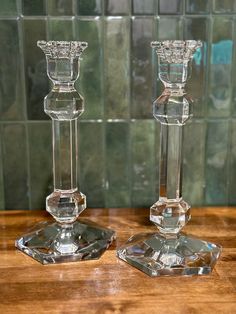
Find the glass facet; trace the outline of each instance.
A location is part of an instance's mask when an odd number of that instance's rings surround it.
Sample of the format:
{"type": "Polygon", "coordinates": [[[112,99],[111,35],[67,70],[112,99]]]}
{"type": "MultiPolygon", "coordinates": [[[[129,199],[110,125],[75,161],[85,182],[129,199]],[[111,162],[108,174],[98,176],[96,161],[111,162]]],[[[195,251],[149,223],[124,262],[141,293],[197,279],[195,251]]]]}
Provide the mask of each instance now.
{"type": "Polygon", "coordinates": [[[185,87],[186,82],[191,73],[191,61],[197,48],[201,47],[201,42],[193,40],[182,41],[178,40],[170,40],[161,42],[152,42],[151,46],[154,48],[158,56],[159,77],[165,88],[162,94],[153,102],[153,114],[155,118],[161,125],[160,154],[159,197],[158,201],[151,206],[150,213],[150,219],[156,226],[159,232],[150,234],[139,234],[130,238],[125,245],[120,248],[117,253],[119,257],[134,266],[151,276],[172,275],[198,275],[210,273],[219,257],[221,250],[219,246],[184,234],[180,232],[190,219],[190,206],[182,197],[182,170],[183,156],[182,152],[183,134],[183,127],[188,120],[192,118],[192,108],[193,102],[191,98],[186,94],[185,87]]]}
{"type": "Polygon", "coordinates": [[[80,64],[79,59],[80,55],[87,46],[87,42],[43,41],[38,41],[38,46],[42,49],[46,56],[47,66],[47,74],[53,84],[53,88],[44,100],[44,111],[52,120],[53,156],[53,168],[54,190],[46,199],[46,209],[53,217],[56,221],[55,223],[42,226],[17,240],[15,245],[22,251],[44,264],[99,258],[115,237],[114,231],[96,225],[91,222],[84,222],[76,221],[81,212],[86,208],[86,196],[78,190],[77,182],[78,164],[78,152],[77,123],[78,117],[84,112],[84,104],[82,96],[75,89],[74,84],[79,75],[80,64]]]}

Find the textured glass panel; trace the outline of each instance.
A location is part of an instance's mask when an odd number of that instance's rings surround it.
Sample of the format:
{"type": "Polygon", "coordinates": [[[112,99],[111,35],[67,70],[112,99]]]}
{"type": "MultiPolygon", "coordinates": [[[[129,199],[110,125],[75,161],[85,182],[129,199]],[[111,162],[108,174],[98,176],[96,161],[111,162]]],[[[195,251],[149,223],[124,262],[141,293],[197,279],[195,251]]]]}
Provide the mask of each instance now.
{"type": "MultiPolygon", "coordinates": [[[[193,63],[193,72],[187,86],[189,94],[194,97],[194,117],[204,117],[206,110],[209,117],[217,118],[228,117],[231,113],[236,117],[236,83],[232,58],[233,44],[233,29],[236,25],[233,16],[212,15],[212,36],[209,31],[210,17],[205,15],[211,10],[211,1],[195,0],[186,0],[186,13],[192,16],[161,16],[157,19],[149,15],[155,15],[157,11],[158,1],[154,0],[141,1],[137,0],[128,1],[108,1],[103,5],[102,0],[49,1],[49,12],[48,27],[48,39],[79,40],[88,41],[89,46],[83,57],[78,87],[85,100],[85,111],[80,119],[102,119],[105,113],[107,119],[128,119],[130,114],[133,119],[152,118],[152,90],[158,86],[155,96],[159,96],[163,86],[152,77],[152,72],[157,73],[154,69],[149,43],[154,37],[160,40],[169,39],[201,39],[204,43],[200,53],[196,54],[193,63]],[[55,17],[55,15],[73,15],[73,6],[75,2],[78,15],[101,15],[103,6],[106,14],[113,15],[126,15],[131,13],[139,17],[107,17],[104,21],[104,31],[101,18],[85,17],[73,19],[69,17],[55,17]],[[212,37],[212,47],[208,44],[212,37]],[[205,16],[193,16],[193,14],[200,14],[205,16]]],[[[44,55],[36,45],[37,39],[46,39],[46,19],[38,17],[46,14],[46,0],[22,0],[22,14],[28,16],[22,20],[23,37],[19,36],[18,20],[5,18],[0,20],[0,30],[2,42],[0,61],[0,119],[4,121],[25,119],[27,105],[28,118],[34,120],[48,119],[43,110],[43,99],[48,92],[48,84],[44,55]],[[23,40],[24,57],[21,52],[21,37],[23,40]],[[25,83],[21,67],[25,65],[25,83]]],[[[46,166],[41,179],[37,179],[40,156],[37,161],[36,150],[45,146],[45,159],[47,154],[46,139],[47,130],[43,134],[44,123],[38,125],[43,138],[38,140],[39,144],[38,148],[33,144],[37,139],[37,126],[30,122],[29,129],[33,134],[29,136],[32,201],[32,208],[44,207],[44,201],[41,196],[46,190],[46,166]],[[41,191],[41,184],[45,184],[41,191]]],[[[200,200],[203,190],[200,175],[205,164],[200,154],[196,156],[195,148],[190,143],[186,148],[185,172],[190,174],[183,180],[186,199],[195,204],[201,204],[200,200]],[[194,189],[190,187],[191,171],[194,177],[194,189]],[[192,163],[197,166],[190,168],[192,163]]],[[[192,124],[186,126],[185,137],[197,141],[199,149],[203,150],[205,124],[195,120],[192,124]],[[200,138],[194,132],[199,132],[200,138]]],[[[136,148],[141,144],[134,141],[142,131],[138,123],[132,121],[130,149],[137,151],[137,156],[131,155],[136,164],[141,163],[143,154],[136,148]]],[[[182,14],[180,1],[173,1],[159,1],[159,13],[164,14],[182,14]]],[[[236,10],[235,1],[213,1],[214,12],[221,14],[233,14],[236,10]]],[[[0,16],[17,16],[17,0],[2,0],[0,4],[0,16]]],[[[233,172],[223,180],[229,185],[225,188],[230,196],[230,204],[236,203],[233,193],[235,182],[233,172]]],[[[133,203],[141,204],[142,196],[132,190],[131,197],[133,203]]],[[[232,127],[232,170],[234,167],[234,121],[232,127]]],[[[128,182],[134,182],[133,176],[138,177],[135,166],[131,166],[132,175],[128,176],[128,182]]],[[[103,205],[104,199],[94,196],[88,201],[95,207],[94,197],[103,205]]],[[[149,129],[149,121],[140,121],[140,125],[144,125],[144,130],[149,129]]],[[[216,181],[208,176],[208,181],[215,187],[216,181]]],[[[9,170],[4,160],[4,176],[9,170]]],[[[145,192],[148,199],[152,192],[149,188],[145,192]]],[[[217,145],[218,140],[214,139],[210,142],[217,145]]],[[[0,199],[1,197],[1,172],[0,174],[0,199]]],[[[148,139],[146,145],[150,148],[148,139]]],[[[145,165],[148,173],[149,166],[145,165]]],[[[159,137],[158,130],[155,136],[159,137]]],[[[50,146],[51,135],[48,141],[50,146]]],[[[158,156],[159,147],[156,148],[158,156]]]]}
{"type": "Polygon", "coordinates": [[[20,53],[19,43],[18,26],[16,20],[0,20],[0,24],[1,42],[2,49],[0,49],[0,120],[20,120],[25,118],[24,87],[23,89],[22,71],[20,53]]]}
{"type": "Polygon", "coordinates": [[[49,0],[48,3],[48,14],[51,15],[59,16],[59,15],[63,16],[69,15],[73,15],[73,1],[71,0],[49,0]]]}
{"type": "Polygon", "coordinates": [[[28,160],[27,160],[26,137],[25,126],[22,124],[7,124],[2,126],[2,142],[3,150],[2,148],[3,158],[3,168],[5,195],[5,209],[29,209],[29,204],[28,181],[27,166],[28,160]]]}
{"type": "Polygon", "coordinates": [[[168,40],[183,39],[183,28],[182,26],[183,22],[181,18],[177,17],[160,17],[158,21],[158,29],[157,27],[158,40],[168,40]]]}
{"type": "MultiPolygon", "coordinates": [[[[232,93],[231,108],[231,112],[234,117],[236,116],[236,64],[235,59],[236,61],[236,55],[235,42],[234,40],[233,47],[234,45],[233,52],[232,63],[231,67],[232,75],[231,79],[232,93]]],[[[236,28],[236,21],[234,18],[234,31],[236,28]]],[[[235,38],[235,33],[234,36],[235,38]]]]}
{"type": "Polygon", "coordinates": [[[30,15],[28,16],[37,15],[45,15],[46,13],[46,7],[45,0],[23,0],[22,3],[22,14],[25,15],[30,15]]]}
{"type": "Polygon", "coordinates": [[[87,201],[88,207],[105,207],[105,195],[104,184],[105,186],[104,176],[105,172],[104,165],[105,158],[104,153],[104,127],[102,123],[97,123],[83,122],[79,124],[79,153],[80,169],[79,173],[80,189],[87,197],[87,201]]]}
{"type": "Polygon", "coordinates": [[[204,204],[204,196],[205,180],[204,176],[205,166],[204,167],[205,159],[205,141],[206,129],[204,121],[198,121],[194,120],[185,126],[184,127],[184,132],[183,171],[183,193],[184,199],[193,205],[200,205],[204,204]]]}
{"type": "Polygon", "coordinates": [[[130,11],[130,1],[128,0],[118,0],[120,1],[114,0],[104,0],[104,4],[105,14],[108,15],[128,15],[130,11]]]}
{"type": "Polygon", "coordinates": [[[90,16],[95,15],[101,15],[102,11],[102,5],[101,1],[103,0],[77,0],[78,15],[86,15],[90,16]]]}
{"type": "Polygon", "coordinates": [[[210,0],[186,0],[186,13],[193,14],[206,14],[210,12],[211,2],[210,0]]]}
{"type": "Polygon", "coordinates": [[[131,206],[137,207],[144,207],[152,205],[156,197],[155,192],[155,170],[157,165],[155,163],[155,142],[154,138],[155,134],[155,121],[153,120],[135,121],[131,123],[131,149],[132,171],[131,178],[132,182],[131,187],[131,206]]]}
{"type": "Polygon", "coordinates": [[[44,96],[48,94],[48,81],[46,71],[46,63],[45,58],[42,52],[36,45],[37,40],[42,40],[46,39],[46,24],[44,19],[26,19],[23,24],[24,36],[24,46],[25,68],[26,89],[27,99],[27,104],[28,118],[34,120],[48,119],[43,109],[43,102],[44,96]]]}
{"type": "Polygon", "coordinates": [[[52,149],[51,122],[44,122],[40,123],[28,123],[29,137],[30,165],[30,172],[31,194],[31,208],[36,209],[45,209],[45,200],[46,196],[50,194],[53,190],[52,177],[52,149]],[[37,143],[37,145],[34,144],[37,143]]]}
{"type": "Polygon", "coordinates": [[[1,0],[0,5],[0,16],[4,16],[17,15],[17,7],[16,0],[1,0]]]}
{"type": "Polygon", "coordinates": [[[67,41],[74,40],[73,30],[72,23],[72,19],[61,19],[49,18],[49,40],[63,40],[67,41]]]}
{"type": "Polygon", "coordinates": [[[104,110],[103,105],[104,101],[103,100],[102,86],[103,78],[103,59],[101,45],[102,47],[101,29],[102,27],[100,19],[77,19],[76,30],[77,34],[76,36],[79,40],[88,42],[88,48],[85,53],[83,57],[83,61],[81,64],[81,74],[77,84],[79,90],[84,98],[85,102],[85,111],[81,117],[81,119],[95,119],[102,118],[104,110]]]}
{"type": "Polygon", "coordinates": [[[207,131],[206,146],[206,166],[206,204],[213,205],[226,204],[228,199],[227,194],[227,166],[228,144],[229,140],[228,135],[228,120],[216,120],[214,121],[208,121],[207,131]]]}
{"type": "Polygon", "coordinates": [[[124,122],[125,123],[115,123],[111,122],[106,124],[106,187],[106,207],[130,207],[130,176],[129,153],[129,124],[124,122]]]}
{"type": "Polygon", "coordinates": [[[155,13],[155,7],[154,0],[144,0],[146,1],[140,0],[132,0],[132,4],[133,14],[136,15],[136,14],[139,15],[139,14],[144,15],[154,15],[155,13]]]}
{"type": "Polygon", "coordinates": [[[113,119],[126,118],[129,116],[129,92],[130,86],[129,79],[130,81],[129,60],[129,20],[126,18],[108,18],[105,22],[105,27],[104,58],[105,62],[104,66],[105,74],[105,110],[107,118],[115,118],[113,119]]]}
{"type": "Polygon", "coordinates": [[[204,116],[206,105],[206,83],[207,67],[208,45],[208,28],[209,20],[206,18],[188,18],[185,20],[184,35],[185,39],[197,39],[202,41],[203,46],[195,53],[192,65],[192,71],[191,78],[188,82],[188,87],[187,87],[189,94],[193,97],[194,101],[194,117],[200,117],[204,116]]]}
{"type": "Polygon", "coordinates": [[[171,0],[165,1],[167,0],[159,0],[159,13],[162,14],[182,14],[183,8],[183,1],[181,0],[171,0]]]}
{"type": "Polygon", "coordinates": [[[236,11],[236,1],[234,0],[213,0],[213,11],[216,13],[235,13],[236,11]]]}
{"type": "Polygon", "coordinates": [[[209,116],[214,117],[219,117],[228,116],[230,113],[230,109],[232,89],[231,80],[232,58],[232,51],[233,47],[232,34],[233,23],[231,18],[223,17],[215,17],[213,24],[213,37],[211,51],[210,81],[209,98],[208,102],[209,116]]]}
{"type": "Polygon", "coordinates": [[[229,179],[228,177],[229,183],[229,194],[228,192],[229,198],[229,204],[231,205],[235,205],[236,203],[236,192],[235,194],[236,188],[236,178],[235,174],[236,168],[236,120],[232,120],[231,130],[230,134],[231,142],[231,148],[229,156],[230,156],[230,164],[229,179]]]}
{"type": "MultiPolygon", "coordinates": [[[[0,210],[4,210],[5,208],[5,203],[4,186],[3,169],[3,160],[2,145],[0,145],[0,210]]],[[[0,133],[0,140],[2,137],[2,133],[1,135],[0,133]]],[[[0,128],[1,133],[3,132],[2,131],[0,128]]]]}
{"type": "Polygon", "coordinates": [[[153,79],[151,74],[152,72],[152,51],[150,47],[150,43],[153,38],[153,18],[134,18],[132,21],[132,35],[131,58],[131,74],[132,72],[131,81],[131,116],[134,118],[143,118],[152,116],[152,110],[151,105],[152,101],[153,79]]]}

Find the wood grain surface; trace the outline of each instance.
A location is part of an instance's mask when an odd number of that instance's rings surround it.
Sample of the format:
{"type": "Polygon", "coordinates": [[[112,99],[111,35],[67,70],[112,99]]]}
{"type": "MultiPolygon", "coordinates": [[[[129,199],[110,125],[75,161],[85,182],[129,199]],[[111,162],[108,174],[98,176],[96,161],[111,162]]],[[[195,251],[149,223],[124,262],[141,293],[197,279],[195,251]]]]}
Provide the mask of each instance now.
{"type": "Polygon", "coordinates": [[[40,221],[51,219],[45,211],[0,211],[0,313],[103,313],[163,313],[167,314],[178,313],[188,313],[215,314],[219,313],[236,314],[236,208],[219,207],[221,208],[192,208],[192,219],[186,227],[184,231],[188,233],[216,243],[223,246],[223,252],[220,259],[211,275],[190,277],[166,277],[152,278],[118,259],[115,254],[116,247],[122,244],[133,234],[145,231],[154,231],[155,227],[149,222],[147,209],[88,209],[82,215],[97,223],[114,229],[117,233],[117,241],[104,254],[99,260],[44,266],[14,248],[15,239],[26,232],[33,225],[40,221]]]}

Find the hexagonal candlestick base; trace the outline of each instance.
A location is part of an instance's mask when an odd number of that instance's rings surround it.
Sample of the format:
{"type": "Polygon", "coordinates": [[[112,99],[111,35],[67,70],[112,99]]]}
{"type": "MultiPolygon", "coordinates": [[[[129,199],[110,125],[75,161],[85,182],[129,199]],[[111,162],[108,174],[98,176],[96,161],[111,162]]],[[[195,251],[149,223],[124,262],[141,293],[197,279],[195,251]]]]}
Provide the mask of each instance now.
{"type": "Polygon", "coordinates": [[[61,225],[57,223],[42,223],[38,229],[16,240],[16,247],[25,253],[43,264],[71,262],[83,260],[87,260],[98,259],[108,247],[115,238],[115,232],[109,229],[100,226],[90,221],[80,219],[67,227],[61,225]]]}
{"type": "Polygon", "coordinates": [[[212,270],[221,252],[221,248],[214,244],[181,234],[176,237],[170,238],[163,237],[158,233],[142,233],[131,237],[124,246],[121,247],[117,252],[118,257],[135,267],[144,272],[150,276],[190,275],[202,275],[209,274],[212,270]]]}

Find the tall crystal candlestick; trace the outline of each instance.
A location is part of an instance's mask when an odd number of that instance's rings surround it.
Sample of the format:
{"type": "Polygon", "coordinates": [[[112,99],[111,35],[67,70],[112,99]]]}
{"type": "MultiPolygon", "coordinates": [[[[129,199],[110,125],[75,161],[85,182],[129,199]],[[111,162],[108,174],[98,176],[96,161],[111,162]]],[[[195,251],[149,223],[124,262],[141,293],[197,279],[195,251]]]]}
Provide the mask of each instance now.
{"type": "Polygon", "coordinates": [[[150,219],[156,226],[159,232],[153,233],[148,233],[135,235],[129,239],[127,243],[117,251],[119,257],[134,266],[151,276],[172,275],[200,275],[210,273],[219,257],[221,249],[217,245],[180,233],[181,230],[190,219],[190,206],[182,197],[182,158],[183,126],[192,116],[192,102],[191,98],[187,96],[185,89],[186,82],[191,70],[191,62],[194,54],[197,48],[201,47],[201,42],[192,40],[186,41],[174,41],[152,42],[151,45],[155,50],[159,58],[159,77],[165,87],[162,94],[153,104],[153,114],[156,119],[161,125],[160,160],[159,200],[151,206],[150,215],[150,219]]]}
{"type": "Polygon", "coordinates": [[[52,120],[53,154],[53,168],[54,190],[46,199],[46,209],[53,217],[57,221],[51,224],[47,223],[36,230],[20,238],[16,242],[16,246],[25,253],[44,264],[93,259],[99,258],[115,237],[114,231],[99,226],[93,223],[81,220],[77,221],[78,216],[86,207],[86,198],[84,194],[79,191],[77,186],[78,158],[77,120],[84,110],[83,98],[75,89],[74,84],[79,75],[80,64],[79,57],[87,46],[87,42],[42,41],[38,41],[37,45],[42,49],[46,56],[47,64],[47,73],[53,84],[51,92],[45,97],[44,104],[44,111],[52,120]]]}

